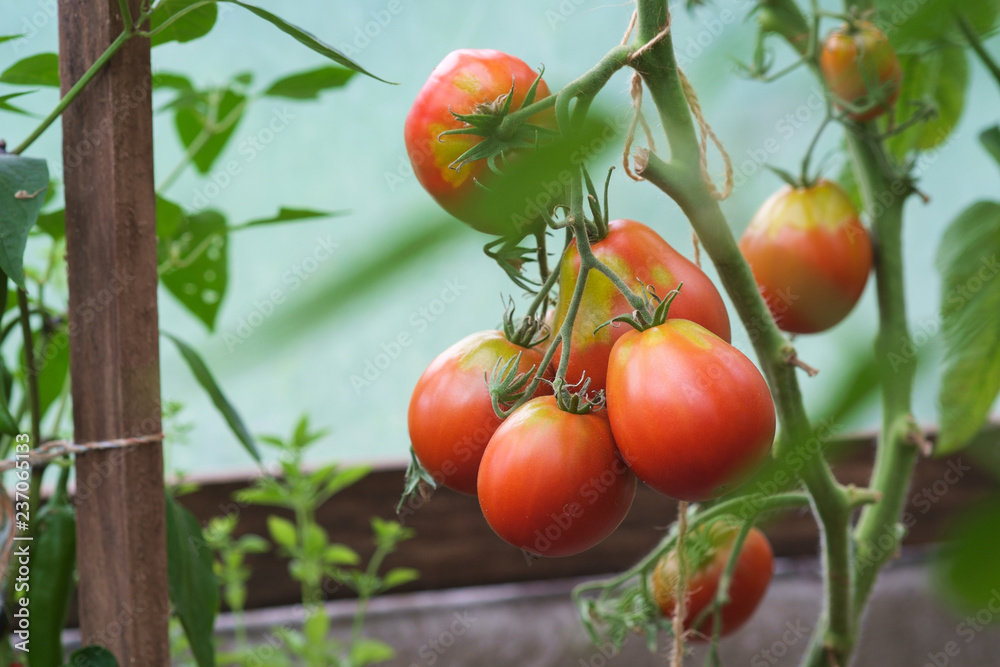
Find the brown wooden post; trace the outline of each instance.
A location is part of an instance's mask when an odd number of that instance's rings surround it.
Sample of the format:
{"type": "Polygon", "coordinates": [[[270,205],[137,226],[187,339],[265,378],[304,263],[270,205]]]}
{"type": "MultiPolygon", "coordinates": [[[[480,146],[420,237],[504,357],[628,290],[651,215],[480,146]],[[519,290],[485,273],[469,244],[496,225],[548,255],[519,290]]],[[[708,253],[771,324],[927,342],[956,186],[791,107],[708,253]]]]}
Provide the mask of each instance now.
{"type": "MultiPolygon", "coordinates": [[[[156,246],[149,41],[133,37],[63,114],[63,151],[69,279],[69,317],[75,441],[82,442],[159,433],[160,427],[156,246]]],[[[164,666],[168,664],[168,607],[162,449],[159,443],[88,453],[77,457],[77,500],[80,621],[84,643],[98,643],[112,650],[121,665],[164,666]]],[[[122,31],[118,0],[59,0],[61,86],[64,94],[122,31]]],[[[134,17],[139,14],[140,0],[128,0],[134,17]]]]}

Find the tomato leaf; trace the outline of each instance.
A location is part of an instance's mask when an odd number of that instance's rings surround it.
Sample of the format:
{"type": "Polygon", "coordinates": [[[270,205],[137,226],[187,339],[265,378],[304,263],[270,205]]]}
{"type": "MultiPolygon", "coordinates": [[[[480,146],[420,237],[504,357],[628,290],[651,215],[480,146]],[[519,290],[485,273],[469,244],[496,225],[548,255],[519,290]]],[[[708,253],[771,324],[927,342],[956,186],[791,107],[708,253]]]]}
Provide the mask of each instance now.
{"type": "Polygon", "coordinates": [[[74,651],[71,655],[69,661],[65,667],[119,667],[119,663],[112,653],[103,647],[95,645],[91,645],[74,651]]]}
{"type": "Polygon", "coordinates": [[[181,42],[188,42],[207,35],[215,24],[218,14],[218,9],[215,3],[208,3],[196,9],[185,11],[193,5],[200,4],[203,0],[161,0],[157,5],[150,19],[150,30],[155,33],[151,40],[151,46],[156,46],[174,41],[181,42]],[[181,12],[185,13],[165,27],[161,27],[181,12]]]}
{"type": "Polygon", "coordinates": [[[879,23],[886,26],[889,38],[900,52],[911,52],[933,42],[946,41],[958,35],[957,21],[959,16],[964,16],[977,33],[982,34],[991,29],[996,21],[1000,4],[978,0],[927,0],[911,3],[901,3],[896,0],[876,0],[875,5],[879,15],[879,23]]]}
{"type": "Polygon", "coordinates": [[[168,569],[168,587],[170,600],[179,619],[199,667],[215,667],[215,654],[213,639],[214,621],[219,608],[219,587],[213,569],[213,555],[205,540],[198,520],[168,493],[166,497],[166,522],[168,569]]]}
{"type": "Polygon", "coordinates": [[[27,57],[15,63],[6,69],[0,76],[0,82],[15,85],[21,85],[59,87],[60,83],[59,72],[59,63],[57,53],[43,53],[27,57]]]}
{"type": "Polygon", "coordinates": [[[189,150],[197,140],[202,145],[196,151],[192,159],[199,172],[203,174],[208,173],[228,142],[242,118],[247,98],[243,95],[231,89],[224,89],[220,91],[208,91],[195,96],[190,103],[178,106],[175,117],[175,127],[184,146],[189,150]]]}
{"type": "Polygon", "coordinates": [[[49,184],[48,168],[45,160],[4,153],[0,155],[0,269],[20,287],[24,289],[23,259],[29,231],[36,221],[44,202],[44,192],[49,184]]]}
{"type": "Polygon", "coordinates": [[[23,34],[12,34],[10,35],[0,35],[0,44],[9,41],[20,38],[24,36],[23,34]]]}
{"type": "Polygon", "coordinates": [[[322,41],[310,33],[297,26],[292,24],[264,9],[238,0],[219,0],[223,2],[229,2],[244,8],[270,23],[302,44],[319,54],[350,69],[385,83],[394,83],[381,78],[366,70],[357,63],[338,50],[322,41]]]}
{"type": "Polygon", "coordinates": [[[419,579],[419,573],[416,569],[404,567],[397,567],[387,572],[382,581],[382,589],[386,590],[403,585],[412,581],[419,579]]]}
{"type": "Polygon", "coordinates": [[[208,210],[188,215],[178,205],[163,198],[157,198],[158,263],[161,267],[161,282],[190,312],[201,320],[210,330],[214,330],[216,319],[228,286],[228,237],[226,220],[216,211],[208,210]]]}
{"type": "Polygon", "coordinates": [[[355,71],[341,67],[329,66],[314,69],[286,76],[272,83],[270,87],[263,94],[269,96],[296,99],[316,99],[322,91],[342,87],[355,75],[355,71]]]}
{"type": "Polygon", "coordinates": [[[185,76],[175,73],[161,71],[152,74],[152,84],[154,88],[167,88],[182,91],[194,91],[194,87],[190,80],[185,76]]]}
{"type": "Polygon", "coordinates": [[[994,494],[984,502],[980,502],[954,522],[933,562],[934,580],[938,588],[950,602],[963,611],[972,613],[985,608],[1000,587],[1000,570],[996,566],[996,556],[1000,551],[1000,498],[994,494]]]}
{"type": "Polygon", "coordinates": [[[902,159],[911,152],[931,149],[945,141],[955,128],[963,112],[969,72],[967,57],[964,51],[957,47],[941,47],[922,54],[910,54],[901,56],[901,63],[905,72],[898,100],[894,106],[895,122],[898,127],[916,114],[932,110],[933,115],[890,138],[888,144],[893,153],[902,159]]]}
{"type": "Polygon", "coordinates": [[[983,131],[980,135],[980,141],[989,153],[996,161],[1000,166],[1000,126],[994,126],[983,131]]]}
{"type": "Polygon", "coordinates": [[[275,515],[269,515],[267,519],[268,530],[273,540],[278,546],[283,548],[289,553],[295,553],[298,541],[296,529],[293,523],[286,519],[275,515]]]}
{"type": "Polygon", "coordinates": [[[260,463],[261,459],[257,446],[239,414],[223,393],[204,362],[194,349],[178,338],[162,330],[160,334],[171,340],[176,346],[197,380],[209,395],[213,403],[225,419],[231,430],[251,456],[256,462],[260,463]]]}
{"type": "Polygon", "coordinates": [[[936,261],[942,280],[941,328],[944,346],[943,375],[939,396],[941,408],[941,434],[935,451],[941,456],[963,448],[979,430],[1000,390],[1000,308],[1000,203],[982,201],[974,204],[961,213],[948,227],[942,239],[936,261]]]}
{"type": "Polygon", "coordinates": [[[347,211],[321,211],[306,209],[294,209],[281,207],[277,214],[266,218],[255,219],[242,224],[229,227],[231,231],[245,229],[249,227],[274,224],[286,222],[293,222],[319,218],[322,218],[346,215],[347,211]]]}
{"type": "Polygon", "coordinates": [[[6,111],[23,115],[30,115],[30,113],[20,108],[9,103],[8,100],[35,92],[34,90],[29,90],[10,94],[2,96],[0,96],[0,110],[6,111]]]}

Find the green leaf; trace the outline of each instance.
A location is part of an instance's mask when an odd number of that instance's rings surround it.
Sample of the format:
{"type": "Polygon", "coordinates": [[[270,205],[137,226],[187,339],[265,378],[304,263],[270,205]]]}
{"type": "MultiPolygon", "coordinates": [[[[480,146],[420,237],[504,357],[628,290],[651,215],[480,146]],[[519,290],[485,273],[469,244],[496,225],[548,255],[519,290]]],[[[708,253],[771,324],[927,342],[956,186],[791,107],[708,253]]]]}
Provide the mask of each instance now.
{"type": "Polygon", "coordinates": [[[386,573],[383,579],[383,589],[388,589],[403,585],[412,581],[419,579],[419,573],[416,569],[403,567],[393,569],[386,573]]]}
{"type": "Polygon", "coordinates": [[[154,88],[167,88],[184,92],[193,92],[194,88],[192,82],[185,76],[180,74],[169,72],[161,71],[152,74],[152,84],[154,88]]]}
{"type": "Polygon", "coordinates": [[[329,544],[323,552],[323,560],[325,564],[329,566],[350,565],[357,565],[360,561],[360,557],[353,549],[342,544],[329,544]]]}
{"type": "MultiPolygon", "coordinates": [[[[33,546],[28,580],[27,599],[31,623],[31,667],[60,667],[64,657],[61,639],[75,588],[76,545],[75,518],[73,507],[64,494],[65,488],[53,496],[33,519],[33,546]]],[[[68,471],[63,471],[61,484],[68,478],[68,471]]]]}
{"type": "Polygon", "coordinates": [[[326,641],[330,625],[330,621],[325,609],[321,605],[312,609],[303,624],[303,633],[308,643],[314,646],[322,646],[326,641]]]}
{"type": "MultiPolygon", "coordinates": [[[[933,562],[933,571],[936,587],[956,606],[963,612],[974,613],[991,605],[1000,587],[1000,568],[996,567],[997,555],[1000,551],[1000,497],[994,495],[973,505],[972,509],[954,521],[933,562]]],[[[993,614],[994,620],[1000,620],[1000,616],[993,614]]]]}
{"type": "Polygon", "coordinates": [[[36,358],[35,363],[36,368],[39,399],[39,415],[44,416],[53,404],[60,398],[69,373],[70,366],[69,337],[66,327],[60,327],[52,336],[47,346],[41,348],[41,338],[37,338],[34,346],[36,358]]]}
{"type": "Polygon", "coordinates": [[[323,493],[325,497],[329,497],[354,484],[366,476],[372,470],[368,467],[362,466],[358,466],[341,470],[331,477],[329,481],[324,485],[323,493]]]}
{"type": "Polygon", "coordinates": [[[213,555],[204,539],[198,520],[167,493],[166,498],[166,519],[169,597],[176,614],[180,620],[191,649],[199,667],[211,667],[215,665],[215,652],[213,642],[213,633],[215,617],[219,607],[219,590],[213,567],[213,555]]]}
{"type": "Polygon", "coordinates": [[[295,553],[298,542],[296,527],[291,521],[275,515],[269,515],[267,519],[267,523],[270,535],[275,543],[286,550],[290,553],[295,553]]]}
{"type": "MultiPolygon", "coordinates": [[[[0,355],[0,433],[13,436],[20,433],[19,426],[17,421],[10,411],[9,403],[10,399],[10,391],[8,382],[10,375],[2,355],[0,355]]],[[[3,282],[6,283],[6,276],[3,276],[3,282]]]]}
{"type": "Polygon", "coordinates": [[[360,638],[351,646],[350,657],[350,664],[355,667],[387,661],[391,659],[395,656],[395,650],[389,645],[379,640],[368,638],[360,638]]]}
{"type": "Polygon", "coordinates": [[[175,124],[179,136],[185,148],[190,149],[195,141],[202,141],[202,132],[207,133],[208,137],[193,157],[193,161],[198,171],[203,174],[208,173],[233,134],[244,113],[247,97],[230,89],[226,89],[219,91],[210,91],[195,97],[192,104],[186,104],[176,109],[175,124]]]}
{"type": "Polygon", "coordinates": [[[55,211],[40,214],[35,225],[54,240],[59,240],[65,237],[65,209],[60,209],[55,211]]]}
{"type": "Polygon", "coordinates": [[[1000,126],[994,126],[983,131],[979,137],[981,143],[1000,166],[1000,126]]]}
{"type": "Polygon", "coordinates": [[[158,262],[161,267],[160,281],[190,312],[201,320],[210,330],[214,330],[216,319],[228,286],[228,234],[226,219],[213,209],[187,215],[174,203],[158,197],[157,201],[158,229],[158,262]]]}
{"type": "Polygon", "coordinates": [[[231,232],[255,226],[268,225],[287,222],[292,222],[345,215],[347,212],[339,211],[335,211],[331,212],[306,209],[296,209],[281,207],[278,213],[273,216],[265,218],[255,219],[239,225],[230,227],[231,232]]]}
{"type": "Polygon", "coordinates": [[[905,52],[918,50],[928,43],[947,41],[958,36],[957,16],[965,16],[977,33],[982,34],[990,29],[995,23],[1000,5],[995,2],[984,2],[980,0],[924,0],[912,3],[902,3],[897,0],[876,0],[875,6],[879,14],[880,23],[888,26],[887,34],[898,50],[905,52]]]}
{"type": "Polygon", "coordinates": [[[270,23],[302,44],[319,54],[352,70],[386,83],[393,83],[372,74],[338,50],[322,41],[310,33],[297,26],[286,21],[264,9],[238,0],[219,0],[225,2],[229,2],[244,8],[270,23]]]}
{"type": "Polygon", "coordinates": [[[331,66],[326,66],[286,76],[276,81],[263,93],[268,96],[305,100],[310,99],[317,99],[322,91],[342,87],[353,77],[356,72],[346,68],[331,66]]]}
{"type": "Polygon", "coordinates": [[[77,650],[71,655],[66,667],[119,667],[117,660],[112,653],[103,647],[95,645],[91,645],[77,650]]]}
{"type": "Polygon", "coordinates": [[[156,46],[173,41],[182,42],[188,42],[204,36],[210,32],[216,22],[218,11],[216,3],[209,3],[185,13],[160,31],[156,31],[173,17],[183,12],[192,5],[200,4],[203,0],[161,0],[150,18],[150,30],[157,33],[151,38],[151,46],[156,46]]]}
{"type": "Polygon", "coordinates": [[[206,391],[234,434],[255,461],[259,463],[261,460],[259,452],[253,439],[240,416],[221,390],[202,359],[192,348],[178,338],[166,332],[161,331],[161,335],[165,336],[174,343],[199,383],[206,391]]]}
{"type": "Polygon", "coordinates": [[[968,60],[963,49],[956,47],[940,47],[926,53],[905,55],[900,58],[906,75],[903,79],[899,98],[894,107],[895,123],[899,126],[913,117],[915,113],[922,113],[927,109],[934,109],[933,116],[914,125],[889,139],[889,147],[897,157],[902,158],[911,152],[931,149],[945,141],[955,128],[963,112],[968,81],[968,60]]]}
{"type": "Polygon", "coordinates": [[[9,84],[20,85],[60,87],[59,64],[57,53],[43,53],[27,57],[15,63],[6,69],[0,76],[0,82],[9,84]]]}
{"type": "Polygon", "coordinates": [[[29,90],[0,96],[0,110],[25,115],[30,115],[30,113],[16,106],[9,104],[8,100],[36,92],[35,90],[29,90]]]}
{"type": "Polygon", "coordinates": [[[292,507],[292,501],[287,492],[279,485],[275,484],[261,485],[259,481],[257,486],[241,490],[236,493],[236,499],[241,502],[249,504],[260,505],[266,505],[282,507],[292,507]]]}
{"type": "Polygon", "coordinates": [[[939,246],[936,263],[942,278],[941,328],[944,347],[943,374],[939,397],[941,408],[941,434],[935,451],[941,455],[959,450],[971,440],[988,416],[989,410],[1000,391],[1000,316],[1000,263],[1000,202],[977,202],[961,213],[948,227],[939,246]]]}
{"type": "Polygon", "coordinates": [[[305,526],[303,550],[307,556],[318,556],[322,554],[329,541],[326,531],[322,527],[315,523],[310,523],[305,526]]]}
{"type": "Polygon", "coordinates": [[[2,43],[23,37],[23,34],[13,34],[9,35],[0,35],[0,43],[2,43]]]}
{"type": "Polygon", "coordinates": [[[35,224],[44,201],[44,192],[49,183],[47,163],[44,159],[25,157],[6,153],[0,155],[0,267],[21,289],[25,288],[23,269],[23,258],[30,228],[35,224]]]}

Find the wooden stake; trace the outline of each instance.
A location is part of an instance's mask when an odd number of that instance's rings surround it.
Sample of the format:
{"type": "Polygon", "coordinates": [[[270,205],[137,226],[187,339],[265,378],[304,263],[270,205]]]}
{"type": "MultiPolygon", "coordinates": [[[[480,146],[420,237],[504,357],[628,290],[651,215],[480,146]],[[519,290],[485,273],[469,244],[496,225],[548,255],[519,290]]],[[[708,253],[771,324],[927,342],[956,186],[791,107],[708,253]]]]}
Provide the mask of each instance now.
{"type": "MultiPolygon", "coordinates": [[[[160,414],[155,213],[149,41],[133,37],[63,114],[63,164],[66,204],[66,232],[69,273],[69,317],[75,442],[86,442],[160,433],[160,414]]],[[[112,650],[121,665],[166,666],[169,661],[165,523],[162,449],[159,443],[146,443],[126,448],[80,454],[77,458],[77,517],[80,617],[84,644],[98,643],[112,650]]],[[[59,0],[61,85],[65,93],[122,31],[118,0],[59,0]]],[[[139,15],[140,0],[128,0],[133,16],[139,15]]]]}

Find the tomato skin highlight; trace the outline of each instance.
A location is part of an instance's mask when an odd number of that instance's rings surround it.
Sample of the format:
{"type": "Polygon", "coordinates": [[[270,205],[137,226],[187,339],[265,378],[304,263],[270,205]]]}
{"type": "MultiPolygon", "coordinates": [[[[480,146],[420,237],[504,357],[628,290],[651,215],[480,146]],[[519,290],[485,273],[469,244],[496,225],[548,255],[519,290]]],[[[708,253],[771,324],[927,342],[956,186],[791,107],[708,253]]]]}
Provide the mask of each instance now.
{"type": "Polygon", "coordinates": [[[486,449],[479,472],[478,495],[484,517],[498,536],[514,546],[540,556],[561,557],[579,553],[601,542],[617,528],[631,507],[637,485],[636,478],[619,458],[607,418],[601,413],[578,415],[561,411],[552,395],[531,399],[509,416],[497,430],[486,449]]]}
{"type": "MultiPolygon", "coordinates": [[[[720,293],[704,272],[672,247],[650,227],[632,220],[611,220],[607,237],[593,244],[592,248],[596,257],[615,271],[634,292],[641,290],[640,283],[653,286],[658,296],[664,297],[683,281],[681,292],[670,306],[669,317],[694,320],[729,342],[731,333],[729,317],[720,293]]],[[[594,333],[595,329],[615,317],[632,312],[633,308],[606,276],[593,269],[590,273],[574,326],[566,381],[572,384],[578,382],[584,374],[591,379],[591,391],[606,388],[608,362],[613,345],[630,328],[626,325],[607,326],[594,333]]],[[[559,293],[553,330],[557,332],[565,319],[580,267],[580,258],[576,247],[573,243],[567,250],[562,262],[559,283],[559,293]]]]}
{"type": "MultiPolygon", "coordinates": [[[[749,619],[766,593],[773,574],[773,551],[765,535],[758,528],[750,528],[736,563],[729,589],[730,601],[721,608],[721,635],[725,636],[736,630],[749,619]]],[[[739,530],[738,526],[727,526],[718,521],[702,533],[711,542],[712,547],[700,567],[688,578],[685,629],[697,631],[693,639],[711,638],[714,620],[711,612],[696,629],[693,625],[703,610],[710,607],[717,592],[720,578],[725,570],[739,530]]],[[[652,585],[654,597],[662,613],[669,617],[673,615],[676,604],[677,564],[676,553],[672,552],[658,562],[652,576],[652,585]]]]}
{"type": "Polygon", "coordinates": [[[757,284],[779,327],[789,333],[817,333],[835,326],[849,314],[863,293],[872,265],[872,246],[870,237],[849,197],[837,184],[824,179],[807,188],[783,187],[762,205],[741,238],[739,245],[754,274],[757,284]]]}
{"type": "MultiPolygon", "coordinates": [[[[464,127],[464,123],[454,117],[452,113],[465,114],[476,113],[479,106],[492,103],[514,87],[511,111],[520,108],[531,85],[538,75],[522,60],[499,51],[487,49],[461,49],[449,53],[434,70],[420,91],[406,118],[404,133],[406,148],[417,179],[438,204],[455,217],[481,232],[497,235],[511,234],[513,221],[498,218],[484,205],[484,193],[474,181],[487,185],[494,174],[483,159],[470,163],[457,170],[449,166],[460,156],[483,139],[477,136],[460,134],[440,137],[441,132],[464,127]]],[[[543,79],[536,88],[536,101],[548,96],[550,91],[543,79]]],[[[530,123],[550,124],[554,116],[550,112],[531,118],[530,123]]]]}
{"type": "MultiPolygon", "coordinates": [[[[475,495],[478,470],[486,446],[502,420],[495,414],[484,375],[492,372],[498,359],[512,359],[520,352],[519,372],[526,372],[542,363],[542,354],[535,350],[520,347],[509,342],[500,331],[484,331],[468,336],[441,353],[422,374],[411,397],[408,415],[408,427],[413,449],[419,461],[437,482],[462,493],[475,495]]],[[[551,387],[542,381],[536,391],[535,396],[551,393],[551,387]]]]}
{"type": "Polygon", "coordinates": [[[870,121],[888,111],[896,101],[900,91],[902,76],[902,69],[896,54],[885,34],[870,21],[857,21],[855,29],[846,24],[831,32],[824,44],[820,59],[820,67],[827,86],[837,99],[859,106],[869,101],[878,103],[870,109],[860,113],[848,112],[848,117],[857,122],[870,121]]]}
{"type": "Polygon", "coordinates": [[[612,350],[608,372],[607,405],[611,427],[622,458],[639,479],[660,493],[680,500],[705,501],[725,494],[744,482],[767,456],[774,438],[776,423],[774,404],[763,376],[744,354],[700,325],[686,320],[668,319],[665,323],[642,332],[631,330],[622,336],[612,350]]]}

